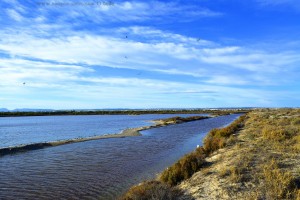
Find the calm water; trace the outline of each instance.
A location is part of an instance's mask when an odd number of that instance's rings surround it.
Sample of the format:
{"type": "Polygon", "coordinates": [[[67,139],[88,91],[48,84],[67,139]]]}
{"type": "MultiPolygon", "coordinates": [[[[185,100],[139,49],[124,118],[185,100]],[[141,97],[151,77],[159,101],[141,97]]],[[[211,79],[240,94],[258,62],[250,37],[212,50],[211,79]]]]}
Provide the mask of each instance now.
{"type": "Polygon", "coordinates": [[[238,115],[226,116],[174,125],[143,131],[143,136],[137,137],[109,139],[84,142],[65,145],[43,149],[7,156],[0,157],[0,199],[114,199],[132,185],[148,178],[153,178],[158,173],[181,157],[184,154],[193,150],[201,141],[207,132],[212,128],[224,126],[232,122],[238,115]]]}
{"type": "Polygon", "coordinates": [[[0,148],[11,146],[16,146],[24,144],[36,143],[54,141],[78,138],[79,137],[84,138],[97,135],[102,135],[106,134],[119,133],[126,128],[130,128],[144,126],[152,124],[149,120],[167,118],[177,116],[187,117],[188,116],[194,116],[190,114],[162,114],[158,115],[152,114],[147,115],[102,115],[80,116],[49,116],[27,117],[14,117],[0,118],[0,148]]]}

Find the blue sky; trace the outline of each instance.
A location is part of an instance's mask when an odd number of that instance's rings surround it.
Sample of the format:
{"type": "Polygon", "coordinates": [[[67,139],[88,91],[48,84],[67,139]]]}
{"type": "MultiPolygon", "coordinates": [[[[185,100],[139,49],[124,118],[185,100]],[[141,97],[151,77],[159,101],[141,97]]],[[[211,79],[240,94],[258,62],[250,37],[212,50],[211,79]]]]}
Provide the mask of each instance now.
{"type": "Polygon", "coordinates": [[[0,16],[0,106],[11,109],[18,108],[88,109],[95,108],[193,108],[250,106],[259,107],[300,107],[300,2],[296,0],[224,0],[158,1],[136,1],[30,0],[2,0],[0,16]]]}

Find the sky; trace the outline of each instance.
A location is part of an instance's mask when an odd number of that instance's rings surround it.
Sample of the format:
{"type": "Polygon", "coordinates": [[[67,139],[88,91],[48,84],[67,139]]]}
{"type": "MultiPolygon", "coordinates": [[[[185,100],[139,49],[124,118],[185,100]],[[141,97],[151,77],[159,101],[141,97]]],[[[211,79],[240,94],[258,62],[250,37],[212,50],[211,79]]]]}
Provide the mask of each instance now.
{"type": "Polygon", "coordinates": [[[227,107],[300,107],[300,0],[233,0],[145,1],[49,0],[0,0],[0,107],[11,109],[22,108],[71,109],[134,108],[204,108],[227,107]]]}

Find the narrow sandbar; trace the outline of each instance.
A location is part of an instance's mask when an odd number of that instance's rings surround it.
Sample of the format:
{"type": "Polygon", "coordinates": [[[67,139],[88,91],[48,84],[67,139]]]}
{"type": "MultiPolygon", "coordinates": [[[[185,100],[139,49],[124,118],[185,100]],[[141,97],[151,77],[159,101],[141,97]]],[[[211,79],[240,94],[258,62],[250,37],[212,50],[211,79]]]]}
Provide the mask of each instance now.
{"type": "Polygon", "coordinates": [[[105,139],[114,138],[119,138],[132,137],[139,136],[143,135],[139,131],[147,130],[152,128],[156,128],[173,124],[177,124],[192,121],[210,118],[211,117],[205,116],[195,116],[191,117],[184,118],[180,117],[176,117],[165,119],[155,120],[151,121],[155,124],[149,126],[145,126],[136,128],[129,128],[124,130],[120,133],[116,134],[108,134],[90,137],[84,138],[77,138],[65,140],[56,141],[39,143],[23,145],[19,146],[2,148],[0,150],[0,156],[22,152],[26,152],[27,151],[40,149],[73,143],[82,142],[93,140],[105,139]]]}

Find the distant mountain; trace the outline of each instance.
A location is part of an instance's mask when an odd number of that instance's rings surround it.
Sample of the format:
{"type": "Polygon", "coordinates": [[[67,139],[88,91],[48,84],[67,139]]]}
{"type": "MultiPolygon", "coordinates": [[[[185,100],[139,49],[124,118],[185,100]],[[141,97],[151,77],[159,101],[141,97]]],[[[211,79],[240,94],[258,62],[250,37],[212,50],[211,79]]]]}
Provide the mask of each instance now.
{"type": "Polygon", "coordinates": [[[0,108],[0,112],[9,112],[9,110],[5,108],[0,108]]]}

